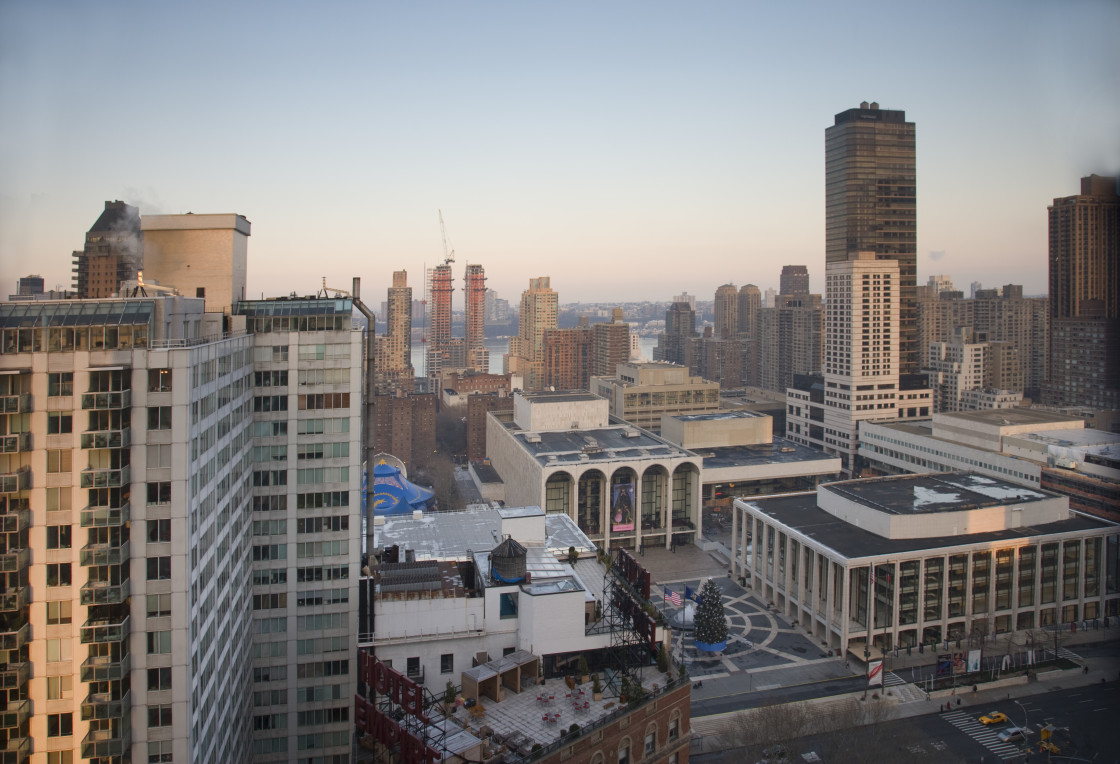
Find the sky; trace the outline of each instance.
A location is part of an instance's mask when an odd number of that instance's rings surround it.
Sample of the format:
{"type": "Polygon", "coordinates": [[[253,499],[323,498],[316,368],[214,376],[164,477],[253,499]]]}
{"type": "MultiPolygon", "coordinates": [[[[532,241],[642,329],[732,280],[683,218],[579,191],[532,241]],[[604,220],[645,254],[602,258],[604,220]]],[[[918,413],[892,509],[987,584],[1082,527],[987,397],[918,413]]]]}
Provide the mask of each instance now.
{"type": "Polygon", "coordinates": [[[251,296],[315,292],[322,280],[345,289],[359,275],[364,298],[378,306],[395,270],[405,269],[419,298],[423,271],[444,259],[438,214],[442,211],[459,281],[467,261],[485,266],[489,286],[514,303],[532,276],[550,275],[561,302],[667,300],[684,290],[708,300],[723,282],[776,288],[782,264],[807,264],[814,292],[824,290],[824,132],[837,113],[869,100],[906,113],[917,133],[918,275],[950,274],[959,288],[1021,283],[1029,295],[1046,293],[1046,208],[1053,198],[1077,194],[1081,176],[1120,172],[1120,4],[1116,0],[766,3],[744,2],[360,2],[52,2],[0,2],[0,295],[15,290],[18,276],[41,273],[49,287],[71,282],[71,257],[108,200],[122,199],[146,213],[239,213],[251,220],[248,291],[251,296]]]}

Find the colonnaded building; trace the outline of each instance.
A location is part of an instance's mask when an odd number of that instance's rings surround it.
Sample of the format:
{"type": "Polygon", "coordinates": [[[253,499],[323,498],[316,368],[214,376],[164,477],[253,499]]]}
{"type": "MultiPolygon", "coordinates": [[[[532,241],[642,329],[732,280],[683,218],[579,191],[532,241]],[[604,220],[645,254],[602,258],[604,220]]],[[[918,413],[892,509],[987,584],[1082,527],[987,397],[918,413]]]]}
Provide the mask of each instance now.
{"type": "Polygon", "coordinates": [[[1069,497],[972,473],[959,472],[843,481],[820,485],[816,491],[734,502],[733,534],[742,547],[733,564],[732,575],[749,577],[748,586],[827,645],[862,659],[869,642],[872,655],[896,648],[939,644],[946,640],[1032,630],[1120,614],[1120,583],[1117,578],[1120,526],[1069,510],[1069,497]]]}

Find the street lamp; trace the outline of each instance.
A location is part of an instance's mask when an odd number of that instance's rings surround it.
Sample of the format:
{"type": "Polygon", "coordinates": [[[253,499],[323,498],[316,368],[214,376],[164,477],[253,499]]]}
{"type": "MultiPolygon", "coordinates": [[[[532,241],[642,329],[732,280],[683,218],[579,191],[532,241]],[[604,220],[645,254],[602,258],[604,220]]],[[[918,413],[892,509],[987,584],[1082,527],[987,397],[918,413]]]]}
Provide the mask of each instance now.
{"type": "Polygon", "coordinates": [[[1029,733],[1029,719],[1027,709],[1017,700],[1012,702],[1023,710],[1024,716],[1024,733],[1023,738],[1029,747],[1029,741],[1027,737],[1029,733]]]}

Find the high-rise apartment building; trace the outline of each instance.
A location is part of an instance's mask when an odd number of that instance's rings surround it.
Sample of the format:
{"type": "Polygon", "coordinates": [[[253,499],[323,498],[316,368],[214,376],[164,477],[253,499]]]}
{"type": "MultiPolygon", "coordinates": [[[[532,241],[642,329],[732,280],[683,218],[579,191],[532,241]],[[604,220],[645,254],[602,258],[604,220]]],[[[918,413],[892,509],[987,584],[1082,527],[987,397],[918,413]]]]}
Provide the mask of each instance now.
{"type": "Polygon", "coordinates": [[[426,376],[432,379],[439,379],[450,356],[450,348],[452,332],[452,300],[454,291],[451,266],[445,263],[432,268],[428,276],[428,330],[426,334],[427,349],[426,354],[426,376]]]}
{"type": "Polygon", "coordinates": [[[484,345],[485,335],[486,301],[485,275],[483,266],[475,264],[466,265],[464,293],[465,297],[465,340],[468,369],[484,373],[489,371],[489,353],[484,345]]]}
{"type": "Polygon", "coordinates": [[[1117,177],[1091,176],[1081,179],[1081,195],[1055,199],[1049,209],[1049,288],[1051,329],[1049,380],[1043,392],[1043,402],[1051,405],[1109,409],[1120,409],[1120,188],[1117,177]]]}
{"type": "Polygon", "coordinates": [[[819,374],[822,368],[823,353],[824,313],[820,295],[804,294],[784,294],[776,297],[777,306],[759,309],[757,325],[758,367],[757,385],[769,390],[783,392],[793,384],[794,376],[800,374],[819,374]]]}
{"type": "Polygon", "coordinates": [[[938,413],[955,412],[988,408],[1010,408],[1020,404],[1022,398],[1021,371],[1016,350],[1010,343],[989,343],[984,335],[977,335],[968,327],[960,327],[955,332],[951,342],[931,342],[922,374],[927,374],[933,393],[934,412],[938,413]]]}
{"type": "Polygon", "coordinates": [[[373,408],[372,423],[374,451],[393,454],[411,469],[423,468],[428,465],[435,446],[435,419],[438,401],[437,393],[425,393],[376,396],[373,408]]]}
{"type": "Polygon", "coordinates": [[[353,302],[349,299],[312,298],[247,301],[233,306],[253,338],[251,570],[252,598],[253,759],[257,762],[295,761],[309,750],[322,757],[346,756],[350,749],[350,725],[346,711],[357,688],[352,636],[357,630],[357,586],[361,548],[363,332],[352,328],[353,302]]]}
{"type": "Polygon", "coordinates": [[[631,342],[630,327],[623,317],[622,308],[613,308],[611,321],[592,324],[592,343],[591,374],[597,376],[613,376],[618,364],[629,362],[631,353],[631,342]]]}
{"type": "Polygon", "coordinates": [[[665,332],[659,336],[655,354],[655,359],[687,367],[691,367],[692,361],[691,340],[697,336],[695,309],[685,301],[674,301],[665,313],[665,332]]]}
{"type": "Polygon", "coordinates": [[[251,757],[252,601],[251,583],[253,414],[252,338],[242,333],[222,338],[221,320],[205,315],[201,299],[159,297],[0,305],[0,391],[3,400],[0,499],[5,556],[0,603],[0,673],[6,676],[0,725],[6,760],[26,762],[31,746],[40,761],[245,761],[251,757]]]}
{"type": "Polygon", "coordinates": [[[780,284],[779,291],[781,295],[800,295],[809,294],[809,275],[807,267],[803,265],[785,265],[782,269],[780,276],[780,284]]]}
{"type": "Polygon", "coordinates": [[[377,339],[375,390],[380,394],[390,394],[400,389],[411,392],[415,373],[411,362],[412,313],[412,290],[407,284],[407,271],[394,271],[385,306],[386,333],[377,339]]]}
{"type": "Polygon", "coordinates": [[[229,312],[232,303],[246,298],[247,250],[251,227],[246,217],[235,214],[188,214],[178,215],[146,215],[142,217],[144,276],[165,286],[173,286],[186,296],[205,298],[207,312],[229,312]]]}
{"type": "Polygon", "coordinates": [[[760,329],[761,293],[758,287],[748,283],[739,289],[738,321],[738,334],[744,345],[743,356],[743,385],[759,387],[761,381],[761,358],[760,329]]]}
{"type": "Polygon", "coordinates": [[[732,284],[725,284],[716,289],[714,301],[714,336],[721,339],[727,339],[737,336],[739,324],[738,313],[738,289],[732,284]]]}
{"type": "Polygon", "coordinates": [[[118,293],[121,282],[136,279],[138,270],[143,269],[143,254],[139,212],[137,208],[120,201],[106,201],[104,210],[87,233],[84,248],[73,252],[73,285],[79,298],[108,298],[118,293]]]}
{"type": "Polygon", "coordinates": [[[872,252],[877,259],[895,261],[899,269],[899,372],[918,373],[922,355],[917,345],[916,302],[916,255],[917,233],[916,223],[915,124],[905,120],[905,111],[880,109],[878,104],[863,102],[860,106],[837,114],[833,125],[825,130],[826,158],[826,263],[843,262],[857,252],[872,252]]]}
{"type": "Polygon", "coordinates": [[[587,390],[592,371],[594,342],[593,334],[585,316],[578,327],[545,329],[542,340],[542,388],[557,390],[587,390]]]}
{"type": "Polygon", "coordinates": [[[900,273],[897,262],[879,259],[874,252],[865,252],[849,260],[826,263],[826,310],[823,378],[798,377],[787,393],[787,437],[796,442],[816,446],[841,458],[844,473],[857,475],[858,423],[862,420],[909,418],[930,415],[931,391],[927,388],[913,389],[912,381],[899,374],[898,326],[900,297],[900,273]]]}
{"type": "Polygon", "coordinates": [[[542,390],[544,379],[543,339],[545,330],[558,327],[558,294],[550,288],[550,277],[543,276],[530,279],[529,288],[522,293],[520,308],[520,324],[518,337],[511,338],[506,373],[519,373],[523,375],[525,390],[542,390]]]}

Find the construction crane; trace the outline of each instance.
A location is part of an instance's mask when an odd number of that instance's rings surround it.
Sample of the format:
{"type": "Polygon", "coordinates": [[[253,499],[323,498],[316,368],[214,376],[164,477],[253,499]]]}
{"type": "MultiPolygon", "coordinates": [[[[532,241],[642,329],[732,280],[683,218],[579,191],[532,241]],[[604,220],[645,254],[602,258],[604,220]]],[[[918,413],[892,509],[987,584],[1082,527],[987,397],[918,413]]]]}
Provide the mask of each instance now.
{"type": "Polygon", "coordinates": [[[439,218],[441,229],[444,259],[444,265],[448,265],[454,261],[454,249],[449,250],[447,241],[446,230],[441,210],[439,210],[439,218]]]}

